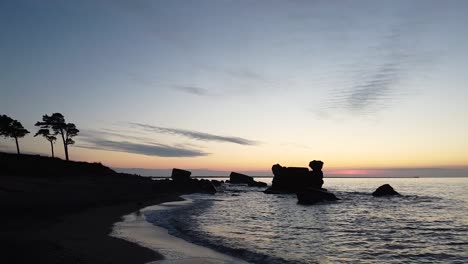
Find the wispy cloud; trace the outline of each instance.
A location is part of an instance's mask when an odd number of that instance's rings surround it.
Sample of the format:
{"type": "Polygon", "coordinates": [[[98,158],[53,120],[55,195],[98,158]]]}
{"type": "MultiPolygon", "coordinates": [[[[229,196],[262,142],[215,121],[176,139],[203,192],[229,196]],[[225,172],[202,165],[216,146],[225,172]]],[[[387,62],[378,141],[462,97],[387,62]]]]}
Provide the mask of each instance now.
{"type": "Polygon", "coordinates": [[[401,91],[399,85],[405,81],[408,71],[412,71],[418,58],[424,55],[423,52],[414,48],[414,43],[417,39],[415,26],[420,24],[407,17],[400,13],[400,17],[396,17],[396,23],[379,36],[378,45],[369,47],[366,51],[366,56],[359,58],[358,62],[345,70],[353,73],[353,81],[343,87],[335,89],[331,92],[325,112],[331,113],[327,110],[343,110],[349,113],[358,115],[365,114],[373,114],[399,101],[409,91],[401,91]]]}
{"type": "Polygon", "coordinates": [[[212,95],[209,91],[208,89],[194,86],[174,86],[174,90],[175,89],[179,91],[195,95],[200,96],[207,96],[212,95]]]}
{"type": "Polygon", "coordinates": [[[239,79],[255,81],[267,82],[268,80],[264,75],[250,69],[244,68],[242,69],[229,69],[223,70],[226,74],[239,79]]]}
{"type": "Polygon", "coordinates": [[[354,85],[348,88],[342,89],[335,92],[333,97],[330,101],[332,107],[345,109],[353,113],[368,113],[376,111],[382,108],[393,99],[399,95],[395,90],[394,84],[398,81],[401,74],[397,63],[389,62],[382,65],[369,75],[361,79],[354,85]]]}
{"type": "Polygon", "coordinates": [[[139,142],[129,142],[128,139],[139,140],[147,140],[144,138],[129,136],[125,136],[107,132],[99,131],[85,131],[81,134],[78,146],[77,147],[93,149],[97,149],[114,151],[162,157],[196,157],[209,155],[209,153],[180,145],[176,146],[171,146],[157,143],[139,142]],[[127,138],[127,140],[110,140],[105,138],[111,136],[119,136],[117,137],[127,138]]]}
{"type": "Polygon", "coordinates": [[[133,125],[142,128],[146,130],[152,131],[160,133],[164,133],[178,135],[183,136],[194,139],[206,141],[213,141],[233,143],[243,145],[257,145],[258,142],[251,140],[238,137],[234,137],[224,136],[217,135],[194,131],[173,128],[169,128],[154,126],[146,124],[136,123],[130,123],[133,125]]]}

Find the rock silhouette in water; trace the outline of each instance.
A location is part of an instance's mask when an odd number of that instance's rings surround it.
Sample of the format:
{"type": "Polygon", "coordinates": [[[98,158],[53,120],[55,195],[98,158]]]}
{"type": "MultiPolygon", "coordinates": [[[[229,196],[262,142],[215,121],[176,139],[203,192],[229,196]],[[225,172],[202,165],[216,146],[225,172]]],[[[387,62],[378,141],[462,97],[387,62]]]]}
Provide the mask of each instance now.
{"type": "Polygon", "coordinates": [[[244,174],[233,172],[231,172],[229,182],[232,184],[248,184],[248,186],[255,187],[267,187],[267,184],[263,182],[261,182],[255,181],[253,177],[244,174]]]}
{"type": "Polygon", "coordinates": [[[185,182],[190,181],[191,172],[189,171],[184,170],[175,168],[173,168],[172,172],[171,177],[174,182],[185,182]]]}
{"type": "Polygon", "coordinates": [[[167,188],[174,188],[174,190],[184,193],[194,193],[198,192],[205,193],[209,193],[213,194],[217,192],[216,188],[212,182],[208,180],[203,179],[199,180],[190,178],[191,172],[185,170],[174,168],[171,175],[173,186],[168,185],[167,188]]]}
{"type": "Polygon", "coordinates": [[[310,176],[308,179],[310,182],[307,184],[310,186],[321,188],[324,182],[323,181],[323,174],[322,170],[323,166],[324,163],[322,161],[314,160],[309,163],[309,167],[313,170],[310,172],[310,176]]]}
{"type": "Polygon", "coordinates": [[[272,171],[274,175],[271,188],[267,189],[266,193],[280,193],[297,192],[309,188],[321,189],[323,182],[323,175],[322,168],[324,163],[321,161],[315,160],[308,163],[312,169],[311,171],[304,167],[284,167],[278,164],[272,165],[272,171]]]}
{"type": "Polygon", "coordinates": [[[393,189],[389,184],[385,184],[375,189],[377,190],[373,192],[372,195],[377,197],[384,196],[401,195],[393,189]]]}

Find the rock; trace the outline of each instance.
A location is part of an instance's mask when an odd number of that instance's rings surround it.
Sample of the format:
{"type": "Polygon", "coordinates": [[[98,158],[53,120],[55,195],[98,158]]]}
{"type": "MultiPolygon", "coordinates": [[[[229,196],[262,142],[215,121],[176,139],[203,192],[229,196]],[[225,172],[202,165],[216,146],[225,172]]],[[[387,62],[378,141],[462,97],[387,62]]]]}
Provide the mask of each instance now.
{"type": "Polygon", "coordinates": [[[214,194],[218,191],[217,190],[213,183],[209,180],[202,179],[200,180],[191,180],[196,182],[191,183],[194,185],[195,189],[194,193],[195,192],[200,192],[214,194]]]}
{"type": "Polygon", "coordinates": [[[313,171],[309,171],[306,167],[284,167],[278,164],[272,165],[272,170],[274,177],[272,182],[272,186],[265,191],[265,193],[292,193],[300,191],[307,188],[313,188],[320,189],[323,184],[323,171],[322,173],[323,161],[313,160],[309,164],[313,171]]]}
{"type": "Polygon", "coordinates": [[[231,184],[249,184],[253,182],[255,182],[254,181],[253,177],[248,176],[240,173],[232,172],[231,172],[229,181],[230,181],[231,184]]]}
{"type": "Polygon", "coordinates": [[[253,183],[248,184],[248,186],[253,187],[266,187],[268,186],[267,183],[262,182],[258,181],[254,181],[253,183]]]}
{"type": "Polygon", "coordinates": [[[220,187],[224,182],[223,181],[215,180],[211,180],[211,183],[216,187],[220,187]]]}
{"type": "Polygon", "coordinates": [[[191,172],[189,171],[184,170],[175,168],[174,167],[171,176],[172,180],[173,180],[176,182],[185,182],[190,181],[191,172]]]}
{"type": "Polygon", "coordinates": [[[158,191],[164,192],[168,192],[173,191],[183,193],[208,193],[213,194],[217,192],[216,188],[212,182],[208,180],[202,179],[201,180],[197,179],[193,179],[189,176],[191,176],[191,172],[185,170],[174,168],[171,175],[172,181],[167,181],[163,185],[161,181],[160,186],[158,191]]]}
{"type": "Polygon", "coordinates": [[[255,181],[253,177],[243,174],[234,172],[231,172],[230,177],[229,183],[232,184],[246,184],[251,187],[267,187],[267,184],[263,182],[261,182],[255,181]]]}
{"type": "Polygon", "coordinates": [[[330,201],[334,201],[339,200],[334,194],[326,191],[327,190],[321,189],[309,188],[302,191],[298,192],[297,193],[298,203],[301,204],[314,204],[319,202],[330,201]]]}
{"type": "Polygon", "coordinates": [[[324,162],[318,160],[314,160],[309,163],[309,167],[313,170],[310,172],[310,176],[308,179],[308,185],[316,187],[321,188],[324,182],[323,181],[323,174],[322,170],[324,162]]]}
{"type": "Polygon", "coordinates": [[[377,190],[373,192],[372,195],[377,197],[384,196],[401,195],[393,189],[389,184],[385,184],[375,189],[377,190]]]}

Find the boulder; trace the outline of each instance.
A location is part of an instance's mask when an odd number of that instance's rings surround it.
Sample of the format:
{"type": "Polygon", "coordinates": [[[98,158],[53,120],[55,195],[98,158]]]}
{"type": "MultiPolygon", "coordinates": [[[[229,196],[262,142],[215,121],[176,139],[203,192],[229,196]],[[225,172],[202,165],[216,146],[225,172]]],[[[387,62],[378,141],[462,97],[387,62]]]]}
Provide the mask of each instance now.
{"type": "Polygon", "coordinates": [[[191,172],[189,171],[183,170],[181,169],[173,168],[171,176],[172,180],[173,180],[176,182],[186,182],[190,181],[191,172]]]}
{"type": "Polygon", "coordinates": [[[377,190],[373,192],[372,195],[377,197],[384,196],[401,195],[393,189],[389,184],[385,184],[375,189],[377,190]]]}
{"type": "Polygon", "coordinates": [[[326,191],[327,190],[322,189],[308,188],[296,193],[297,195],[299,205],[300,204],[314,204],[319,202],[330,201],[334,201],[339,200],[334,194],[326,191]]]}
{"type": "Polygon", "coordinates": [[[255,181],[253,177],[244,174],[233,172],[231,172],[230,177],[229,183],[232,184],[247,184],[248,186],[255,187],[267,187],[267,184],[263,182],[261,182],[255,181]]]}

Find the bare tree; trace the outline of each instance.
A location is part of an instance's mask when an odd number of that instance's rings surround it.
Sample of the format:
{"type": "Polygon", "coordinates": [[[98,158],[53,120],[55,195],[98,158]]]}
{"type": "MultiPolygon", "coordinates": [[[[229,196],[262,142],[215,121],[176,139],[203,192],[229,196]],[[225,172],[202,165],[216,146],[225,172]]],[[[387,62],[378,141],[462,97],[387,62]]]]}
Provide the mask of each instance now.
{"type": "Polygon", "coordinates": [[[38,121],[35,125],[43,129],[51,129],[55,133],[52,135],[61,135],[64,147],[65,155],[67,161],[69,160],[68,147],[76,142],[72,138],[78,135],[79,131],[73,123],[66,123],[63,115],[59,113],[53,113],[51,116],[43,115],[42,122],[38,121]]]}
{"type": "Polygon", "coordinates": [[[0,136],[2,136],[6,138],[9,137],[14,138],[16,143],[17,153],[20,154],[20,150],[19,146],[18,139],[23,137],[30,132],[24,128],[20,122],[11,118],[6,115],[0,115],[0,136]]]}
{"type": "Polygon", "coordinates": [[[51,146],[52,159],[53,157],[54,159],[54,145],[53,147],[54,142],[58,139],[54,136],[56,135],[51,134],[49,129],[47,129],[41,128],[43,129],[39,129],[39,131],[33,136],[35,137],[39,135],[43,136],[46,140],[50,142],[51,146]]]}

